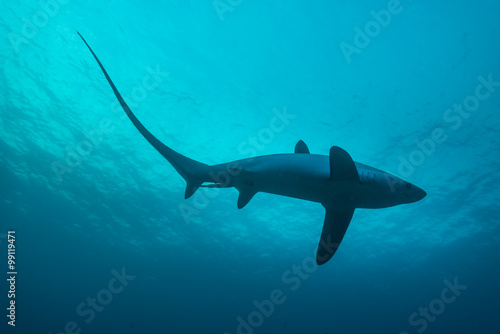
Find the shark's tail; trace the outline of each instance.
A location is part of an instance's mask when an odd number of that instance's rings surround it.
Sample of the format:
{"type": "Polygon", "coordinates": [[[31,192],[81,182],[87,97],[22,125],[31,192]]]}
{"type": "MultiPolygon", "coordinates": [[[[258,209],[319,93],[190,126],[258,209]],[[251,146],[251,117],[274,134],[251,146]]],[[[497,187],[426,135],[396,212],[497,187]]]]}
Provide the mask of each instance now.
{"type": "Polygon", "coordinates": [[[126,103],[119,92],[98,58],[81,34],[77,32],[92,54],[97,62],[113,91],[120,104],[133,124],[152,146],[161,154],[165,157],[181,176],[186,180],[187,184],[185,194],[185,198],[189,198],[201,186],[203,182],[210,182],[210,178],[209,174],[210,170],[209,166],[186,157],[173,150],[161,142],[148,131],[136,117],[126,103]]]}

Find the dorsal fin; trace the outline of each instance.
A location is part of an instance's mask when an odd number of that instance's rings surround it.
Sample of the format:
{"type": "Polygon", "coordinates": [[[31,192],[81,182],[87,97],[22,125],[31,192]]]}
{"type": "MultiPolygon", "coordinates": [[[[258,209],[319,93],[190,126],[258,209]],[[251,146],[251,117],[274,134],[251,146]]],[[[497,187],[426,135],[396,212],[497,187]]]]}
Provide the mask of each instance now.
{"type": "Polygon", "coordinates": [[[310,154],[310,152],[306,144],[301,140],[299,140],[296,145],[295,147],[295,151],[294,153],[306,154],[310,154]]]}
{"type": "Polygon", "coordinates": [[[359,181],[359,175],[354,162],[349,154],[344,150],[336,146],[332,146],[330,150],[329,156],[330,170],[330,180],[334,181],[337,180],[346,180],[359,181]]]}

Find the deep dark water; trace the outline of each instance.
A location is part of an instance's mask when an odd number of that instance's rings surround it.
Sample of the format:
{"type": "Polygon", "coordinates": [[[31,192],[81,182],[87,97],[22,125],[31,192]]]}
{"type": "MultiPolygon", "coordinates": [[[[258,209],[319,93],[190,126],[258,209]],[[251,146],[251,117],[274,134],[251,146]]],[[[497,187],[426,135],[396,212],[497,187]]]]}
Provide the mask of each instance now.
{"type": "Polygon", "coordinates": [[[1,44],[0,191],[0,246],[7,278],[7,231],[16,230],[16,328],[7,325],[8,283],[2,279],[2,333],[321,333],[497,333],[500,295],[498,177],[500,85],[499,5],[495,2],[376,1],[323,3],[246,1],[94,2],[80,3],[57,1],[6,3],[0,21],[4,40],[1,44]],[[333,144],[344,148],[357,161],[388,171],[426,189],[427,197],[418,203],[380,210],[357,210],[339,251],[329,263],[318,268],[312,265],[325,211],[321,205],[259,193],[242,211],[236,208],[237,192],[233,189],[205,189],[192,199],[184,200],[184,181],[166,161],[153,150],[124,116],[93,59],[77,35],[77,29],[86,37],[142,122],[161,140],[193,159],[212,164],[264,154],[292,152],[299,138],[306,142],[313,153],[326,154],[333,144]],[[280,128],[272,127],[278,115],[288,115],[280,128]],[[182,215],[186,208],[194,209],[188,220],[182,215]]]}

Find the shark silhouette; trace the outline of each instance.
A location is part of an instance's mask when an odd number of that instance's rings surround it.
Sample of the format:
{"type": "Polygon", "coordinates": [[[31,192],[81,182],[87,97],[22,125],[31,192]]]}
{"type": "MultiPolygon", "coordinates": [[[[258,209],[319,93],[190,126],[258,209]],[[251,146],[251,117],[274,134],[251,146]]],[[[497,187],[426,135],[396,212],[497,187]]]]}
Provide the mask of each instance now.
{"type": "Polygon", "coordinates": [[[329,261],[338,248],[345,234],[356,208],[368,208],[372,209],[383,208],[419,201],[427,195],[425,191],[395,176],[375,168],[354,161],[346,151],[336,146],[331,147],[328,156],[324,155],[310,154],[308,147],[302,140],[297,141],[294,154],[278,154],[262,156],[214,165],[207,165],[184,156],[162,143],[147,130],[135,116],[122,97],[97,56],[82,36],[78,33],[94,57],[112,89],[121,106],[133,124],[145,138],[175,169],[187,182],[185,193],[186,199],[193,195],[199,187],[229,188],[234,186],[239,192],[237,207],[241,209],[259,192],[274,194],[315,202],[322,204],[326,211],[324,223],[316,257],[317,264],[321,265],[329,261]]]}

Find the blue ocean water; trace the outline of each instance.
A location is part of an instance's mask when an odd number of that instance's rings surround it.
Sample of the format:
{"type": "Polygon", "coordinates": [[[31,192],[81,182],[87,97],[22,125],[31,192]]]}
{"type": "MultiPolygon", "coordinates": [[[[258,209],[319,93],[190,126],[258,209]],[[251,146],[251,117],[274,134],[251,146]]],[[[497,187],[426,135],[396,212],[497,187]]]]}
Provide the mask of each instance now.
{"type": "Polygon", "coordinates": [[[3,2],[0,29],[3,41],[0,45],[0,176],[0,245],[5,268],[1,285],[2,333],[318,333],[499,333],[500,291],[499,138],[500,118],[500,4],[496,1],[394,1],[278,2],[233,0],[199,1],[42,1],[3,2]],[[317,268],[314,258],[325,212],[320,204],[260,193],[242,210],[236,208],[236,189],[202,189],[190,199],[184,200],[185,182],[159,153],[144,140],[116,103],[115,97],[77,31],[88,40],[139,119],[154,135],[180,153],[209,165],[266,154],[291,153],[299,138],[306,142],[313,153],[326,154],[333,144],[344,148],[355,160],[389,172],[423,188],[429,194],[421,202],[378,210],[356,210],[343,242],[331,261],[317,268]],[[16,231],[15,327],[8,324],[9,290],[7,261],[8,231],[16,231]]]}

